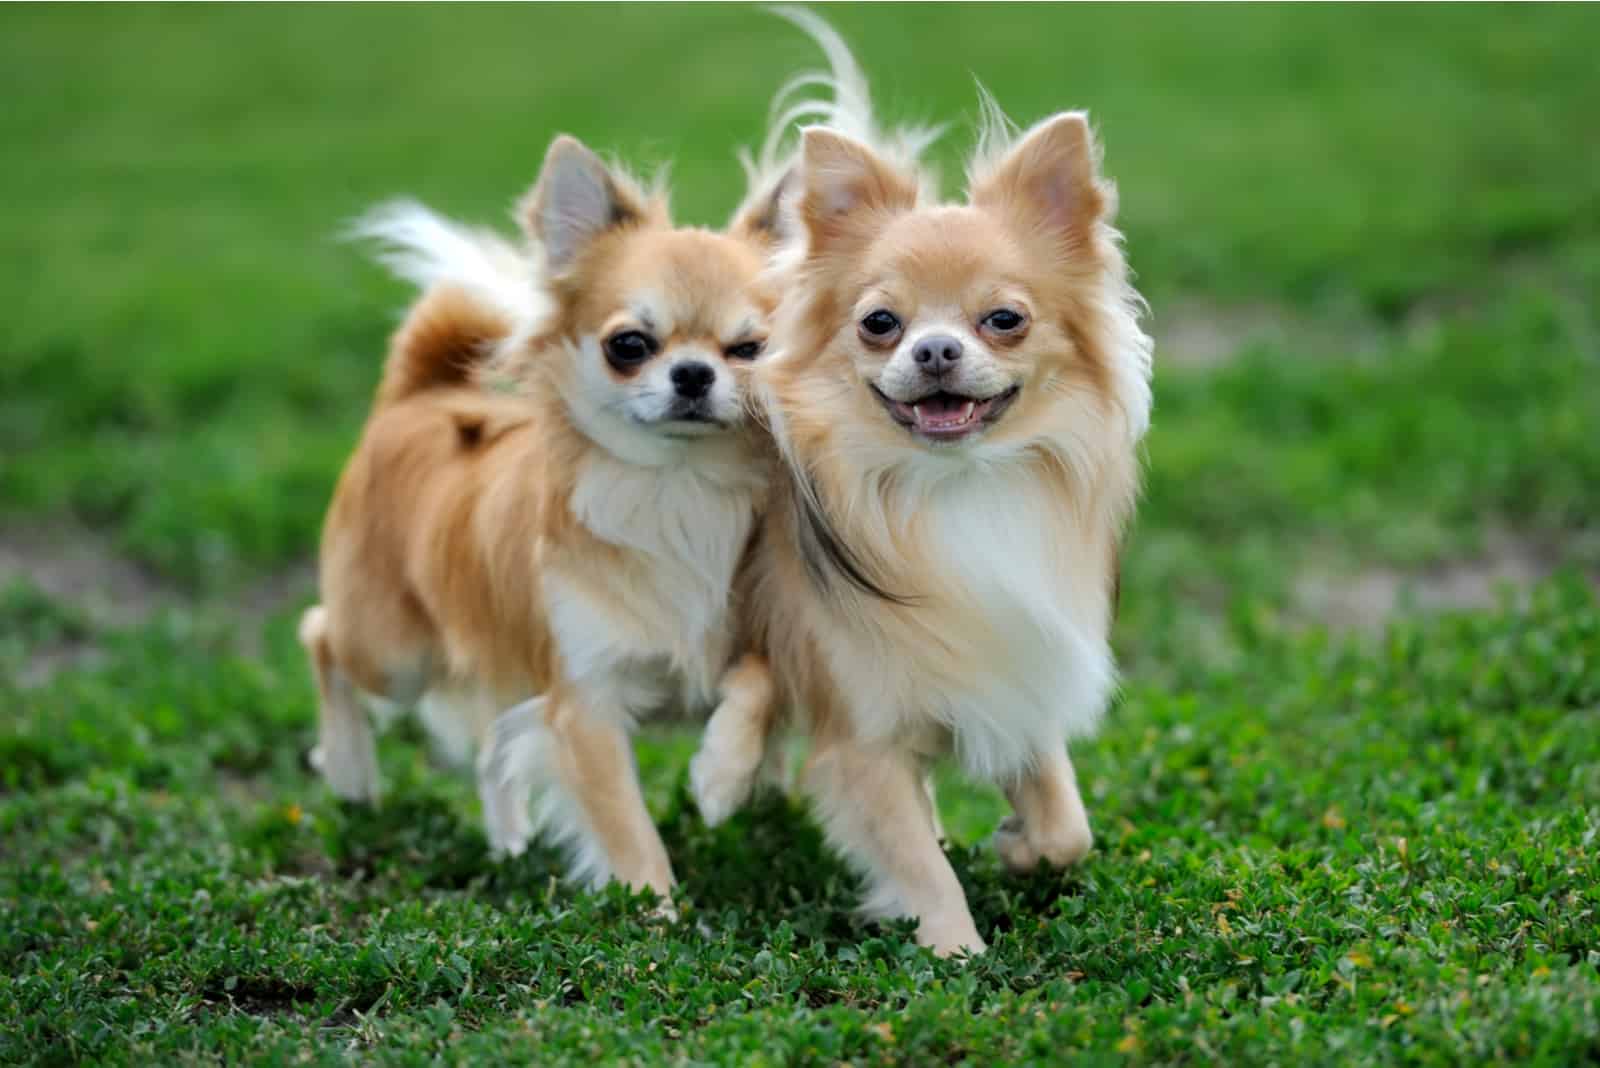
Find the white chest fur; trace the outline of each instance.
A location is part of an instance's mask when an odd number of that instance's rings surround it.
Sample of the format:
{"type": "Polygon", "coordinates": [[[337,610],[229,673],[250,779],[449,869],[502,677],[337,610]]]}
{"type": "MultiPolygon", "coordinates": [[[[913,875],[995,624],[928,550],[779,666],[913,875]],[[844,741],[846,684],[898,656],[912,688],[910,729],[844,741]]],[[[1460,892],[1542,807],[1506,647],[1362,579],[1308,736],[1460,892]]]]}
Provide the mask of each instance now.
{"type": "Polygon", "coordinates": [[[742,458],[729,447],[717,452],[710,447],[685,456],[682,463],[649,467],[624,463],[602,454],[590,455],[578,476],[568,507],[593,536],[623,550],[620,563],[598,569],[574,563],[545,576],[546,607],[567,677],[606,711],[633,716],[679,697],[693,705],[708,703],[730,648],[729,604],[732,580],[751,530],[759,484],[742,458]]]}
{"type": "Polygon", "coordinates": [[[1106,633],[1107,552],[1093,544],[1069,504],[1047,498],[1025,472],[985,472],[943,481],[917,495],[890,502],[889,514],[916,515],[924,538],[924,566],[898,574],[895,589],[916,599],[908,610],[870,605],[823,643],[846,691],[859,732],[868,737],[937,734],[947,738],[969,773],[1002,780],[1032,763],[1038,754],[1096,728],[1116,678],[1106,633]]]}

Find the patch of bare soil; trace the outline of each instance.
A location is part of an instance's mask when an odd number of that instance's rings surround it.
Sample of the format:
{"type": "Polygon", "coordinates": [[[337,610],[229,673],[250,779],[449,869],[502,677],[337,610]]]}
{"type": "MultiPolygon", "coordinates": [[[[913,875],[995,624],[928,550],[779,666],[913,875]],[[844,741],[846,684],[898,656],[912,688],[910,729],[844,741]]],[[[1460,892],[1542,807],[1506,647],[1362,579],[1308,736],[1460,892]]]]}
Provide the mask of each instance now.
{"type": "Polygon", "coordinates": [[[1489,304],[1492,296],[1511,290],[1534,290],[1555,298],[1572,331],[1590,353],[1600,348],[1600,324],[1595,320],[1593,299],[1574,279],[1574,274],[1539,257],[1515,256],[1490,269],[1471,285],[1444,290],[1418,300],[1399,323],[1387,327],[1354,303],[1312,309],[1265,301],[1226,303],[1186,297],[1166,302],[1154,308],[1146,326],[1155,337],[1157,367],[1210,368],[1225,364],[1253,346],[1268,345],[1293,353],[1325,358],[1374,355],[1399,338],[1415,343],[1429,337],[1446,323],[1472,315],[1489,304]]]}
{"type": "MultiPolygon", "coordinates": [[[[55,601],[70,604],[86,618],[94,632],[135,626],[166,609],[225,612],[232,621],[241,649],[249,653],[259,649],[264,624],[286,608],[311,596],[315,589],[315,571],[311,563],[300,563],[267,576],[228,597],[225,604],[203,602],[119,553],[109,539],[82,527],[65,523],[11,525],[0,530],[0,589],[20,582],[31,586],[55,601]]],[[[18,677],[23,686],[39,686],[59,673],[92,665],[100,653],[92,637],[62,641],[30,649],[18,677]]]]}
{"type": "Polygon", "coordinates": [[[55,600],[70,602],[97,624],[111,626],[126,625],[137,622],[178,597],[175,589],[144,569],[117,554],[104,538],[80,527],[64,524],[7,527],[0,535],[0,587],[24,581],[55,600]]]}
{"type": "Polygon", "coordinates": [[[1491,539],[1484,552],[1474,557],[1414,570],[1376,567],[1349,576],[1319,571],[1308,572],[1295,584],[1299,613],[1333,627],[1375,630],[1403,610],[1430,614],[1495,606],[1504,591],[1522,592],[1557,571],[1564,557],[1558,549],[1504,533],[1491,539]]]}
{"type": "Polygon", "coordinates": [[[250,584],[237,599],[233,615],[236,621],[236,637],[244,651],[252,654],[260,651],[265,623],[289,608],[309,602],[315,596],[317,588],[317,568],[311,560],[305,560],[268,574],[250,584]]]}
{"type": "Polygon", "coordinates": [[[1333,357],[1368,354],[1376,350],[1380,339],[1379,328],[1358,313],[1337,317],[1308,314],[1270,303],[1222,304],[1197,300],[1179,300],[1154,311],[1148,325],[1154,336],[1157,367],[1205,368],[1221,366],[1250,348],[1265,345],[1315,356],[1333,357]]]}

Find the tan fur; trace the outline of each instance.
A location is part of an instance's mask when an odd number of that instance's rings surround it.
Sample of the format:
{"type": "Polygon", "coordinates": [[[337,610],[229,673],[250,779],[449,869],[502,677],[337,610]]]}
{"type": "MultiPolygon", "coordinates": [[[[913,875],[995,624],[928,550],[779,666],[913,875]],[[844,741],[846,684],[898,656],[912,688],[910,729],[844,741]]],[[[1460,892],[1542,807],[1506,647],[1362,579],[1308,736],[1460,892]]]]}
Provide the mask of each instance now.
{"type": "MultiPolygon", "coordinates": [[[[405,702],[424,696],[450,704],[472,740],[488,744],[501,709],[535,709],[550,787],[563,791],[573,824],[559,832],[582,837],[592,874],[669,894],[673,873],[639,792],[627,734],[638,701],[675,703],[709,694],[734,649],[728,585],[764,493],[755,432],[739,425],[680,439],[614,417],[609,404],[640,370],[615,368],[601,356],[601,340],[623,329],[657,329],[660,361],[691,353],[741,390],[749,366],[722,353],[747,336],[762,338],[772,300],[760,282],[761,249],[751,240],[671,227],[664,206],[568,139],[558,142],[524,211],[534,237],[565,242],[548,283],[555,312],[526,332],[464,289],[437,286],[419,301],[395,337],[372,416],[336,490],[321,542],[321,604],[307,612],[301,633],[320,683],[324,773],[343,796],[375,800],[377,783],[370,733],[354,691],[405,702]],[[658,484],[693,492],[678,528],[672,497],[650,498],[658,484]],[[647,531],[662,523],[659,545],[630,543],[635,526],[647,531]],[[694,555],[703,541],[726,549],[710,563],[694,555]],[[657,324],[640,321],[641,299],[657,324]]],[[[515,853],[523,844],[526,797],[509,785],[519,774],[479,764],[492,842],[515,853]]]]}
{"type": "Polygon", "coordinates": [[[440,285],[425,295],[411,311],[390,346],[376,402],[381,406],[392,405],[414,394],[436,387],[464,384],[472,380],[478,367],[493,346],[509,334],[513,326],[506,316],[458,288],[440,285]]]}

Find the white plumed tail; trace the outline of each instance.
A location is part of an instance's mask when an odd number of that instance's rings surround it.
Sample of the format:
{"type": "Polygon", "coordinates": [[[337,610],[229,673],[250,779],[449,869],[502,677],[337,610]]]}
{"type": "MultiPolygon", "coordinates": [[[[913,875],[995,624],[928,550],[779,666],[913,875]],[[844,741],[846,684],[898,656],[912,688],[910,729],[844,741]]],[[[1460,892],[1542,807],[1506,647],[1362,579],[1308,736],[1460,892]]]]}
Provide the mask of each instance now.
{"type": "Polygon", "coordinates": [[[924,186],[936,186],[935,176],[921,156],[943,131],[943,125],[905,124],[884,128],[875,117],[868,81],[845,41],[823,18],[803,7],[776,4],[768,9],[801,29],[821,48],[831,69],[804,71],[789,79],[775,95],[770,109],[766,133],[757,151],[740,150],[739,158],[747,177],[747,195],[736,217],[745,213],[754,205],[771,198],[793,168],[798,147],[797,130],[803,125],[820,124],[863,142],[894,165],[918,177],[924,186]]]}
{"type": "Polygon", "coordinates": [[[542,258],[532,249],[521,248],[492,230],[467,226],[443,217],[415,200],[399,199],[380,205],[357,220],[350,229],[350,236],[377,245],[377,259],[398,277],[426,291],[442,285],[460,289],[523,330],[544,319],[552,308],[542,269],[542,258]]]}

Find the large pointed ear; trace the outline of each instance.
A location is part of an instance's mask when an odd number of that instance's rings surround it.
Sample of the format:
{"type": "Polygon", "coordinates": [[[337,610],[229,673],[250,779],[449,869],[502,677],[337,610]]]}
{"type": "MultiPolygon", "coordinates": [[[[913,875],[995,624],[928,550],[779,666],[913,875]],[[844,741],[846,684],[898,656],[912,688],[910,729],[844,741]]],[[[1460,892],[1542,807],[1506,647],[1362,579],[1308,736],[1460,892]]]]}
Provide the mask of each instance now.
{"type": "Polygon", "coordinates": [[[732,236],[763,246],[777,245],[784,237],[787,224],[784,209],[784,200],[794,186],[797,179],[797,171],[792,166],[766,185],[753,191],[737,209],[728,226],[728,233],[732,236]]]}
{"type": "Polygon", "coordinates": [[[630,183],[613,174],[601,159],[572,136],[560,135],[552,142],[536,185],[520,203],[518,215],[526,232],[544,246],[552,274],[565,272],[594,238],[615,227],[639,221],[646,214],[646,206],[630,183]]]}
{"type": "Polygon", "coordinates": [[[1111,202],[1111,192],[1097,177],[1097,154],[1086,114],[1079,112],[1063,112],[1036,125],[996,163],[974,177],[970,200],[976,206],[1009,214],[1026,232],[1052,235],[1069,248],[1086,247],[1092,237],[1094,224],[1105,214],[1111,202]]]}
{"type": "Polygon", "coordinates": [[[800,217],[810,236],[812,251],[826,250],[845,240],[870,234],[863,224],[881,220],[884,216],[914,208],[917,198],[917,183],[884,161],[865,144],[826,128],[810,127],[802,132],[800,217]]]}

